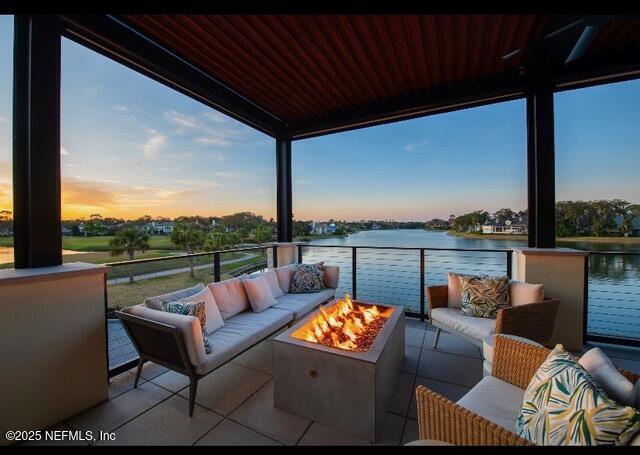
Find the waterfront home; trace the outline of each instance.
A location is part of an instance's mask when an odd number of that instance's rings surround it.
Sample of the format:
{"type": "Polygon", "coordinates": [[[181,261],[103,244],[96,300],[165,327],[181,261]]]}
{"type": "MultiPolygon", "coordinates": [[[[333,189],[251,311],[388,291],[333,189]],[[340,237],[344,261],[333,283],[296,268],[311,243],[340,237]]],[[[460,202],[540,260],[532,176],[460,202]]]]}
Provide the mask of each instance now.
{"type": "Polygon", "coordinates": [[[483,234],[505,234],[526,235],[528,232],[528,220],[526,216],[520,216],[518,217],[514,217],[510,219],[504,219],[497,217],[486,221],[481,228],[483,234]]]}
{"type": "Polygon", "coordinates": [[[164,236],[169,235],[173,232],[174,222],[159,222],[153,221],[143,226],[143,228],[148,234],[153,235],[164,236]]]}

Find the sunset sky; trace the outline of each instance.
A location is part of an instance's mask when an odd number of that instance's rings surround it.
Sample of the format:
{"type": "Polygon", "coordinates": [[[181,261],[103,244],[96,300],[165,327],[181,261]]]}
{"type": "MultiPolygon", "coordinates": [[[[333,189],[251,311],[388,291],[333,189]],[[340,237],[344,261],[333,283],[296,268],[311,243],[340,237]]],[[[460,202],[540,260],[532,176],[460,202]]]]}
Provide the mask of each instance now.
{"type": "MultiPolygon", "coordinates": [[[[62,218],[87,217],[92,213],[127,218],[142,216],[222,215],[238,211],[252,211],[268,218],[275,217],[275,140],[64,38],[62,48],[62,218]]],[[[482,208],[491,211],[504,207],[523,209],[526,205],[526,151],[525,102],[521,100],[301,141],[293,143],[294,218],[299,219],[372,219],[427,220],[482,208]]],[[[638,172],[640,168],[640,81],[633,81],[556,95],[557,199],[623,198],[640,203],[638,172]]],[[[11,76],[12,18],[0,16],[0,209],[11,209],[11,76]]]]}

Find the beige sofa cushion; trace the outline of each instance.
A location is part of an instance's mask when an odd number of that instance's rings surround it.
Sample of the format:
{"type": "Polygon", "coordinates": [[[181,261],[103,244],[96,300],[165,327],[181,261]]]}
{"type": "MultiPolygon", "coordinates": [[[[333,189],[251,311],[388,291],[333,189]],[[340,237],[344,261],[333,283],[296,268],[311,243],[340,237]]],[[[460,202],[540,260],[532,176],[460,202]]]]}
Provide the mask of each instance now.
{"type": "Polygon", "coordinates": [[[203,363],[206,357],[202,331],[200,321],[194,316],[181,315],[152,309],[142,305],[137,305],[130,307],[121,310],[126,313],[146,319],[176,327],[181,332],[189,359],[193,366],[197,366],[203,363]]]}
{"type": "Polygon", "coordinates": [[[205,288],[204,284],[200,283],[199,284],[189,288],[180,290],[174,292],[152,297],[147,298],[143,303],[149,308],[161,311],[162,309],[161,303],[164,301],[167,302],[172,302],[177,301],[195,294],[201,291],[205,288]]]}
{"type": "Polygon", "coordinates": [[[277,299],[277,304],[273,308],[289,311],[294,314],[294,319],[298,319],[324,302],[331,299],[335,296],[335,289],[331,288],[328,288],[316,293],[300,294],[285,294],[277,299]]]}
{"type": "Polygon", "coordinates": [[[274,269],[269,271],[265,272],[260,275],[265,277],[271,290],[272,294],[274,298],[278,298],[284,294],[279,284],[278,277],[274,269]]]}
{"type": "Polygon", "coordinates": [[[273,295],[267,278],[263,275],[252,278],[247,278],[242,280],[243,285],[247,294],[251,307],[254,312],[260,312],[268,308],[277,304],[277,302],[273,295]]]}
{"type": "Polygon", "coordinates": [[[250,303],[241,280],[249,275],[245,275],[216,283],[209,283],[208,286],[210,288],[215,300],[222,315],[225,320],[237,314],[250,309],[250,303]]]}
{"type": "Polygon", "coordinates": [[[430,315],[433,320],[452,329],[479,341],[483,340],[486,336],[494,333],[496,321],[495,319],[475,317],[462,315],[457,308],[442,307],[432,309],[430,315]]]}
{"type": "Polygon", "coordinates": [[[269,308],[259,313],[245,312],[236,315],[225,321],[225,326],[211,334],[208,338],[213,347],[213,352],[206,357],[203,363],[196,368],[197,374],[205,374],[220,366],[248,348],[264,339],[291,321],[293,317],[293,313],[273,308],[269,308]]]}
{"type": "Polygon", "coordinates": [[[511,384],[491,376],[486,376],[458,401],[457,404],[512,432],[515,431],[516,422],[520,413],[523,398],[525,391],[511,384]]]}
{"type": "Polygon", "coordinates": [[[280,288],[284,294],[288,293],[291,280],[295,271],[297,264],[293,263],[285,266],[277,267],[273,269],[276,273],[280,288]]]}
{"type": "Polygon", "coordinates": [[[337,289],[339,282],[339,276],[340,268],[337,266],[325,265],[324,268],[325,272],[324,277],[324,283],[327,288],[337,289]]]}
{"type": "Polygon", "coordinates": [[[532,303],[541,302],[544,300],[544,284],[534,284],[517,281],[511,281],[509,284],[510,305],[515,306],[532,303]]]}
{"type": "Polygon", "coordinates": [[[605,392],[605,393],[617,403],[621,405],[636,407],[635,398],[634,384],[621,374],[608,357],[604,353],[601,349],[596,347],[589,350],[580,358],[578,362],[593,378],[596,382],[605,392]]]}
{"type": "Polygon", "coordinates": [[[451,308],[459,308],[461,304],[462,295],[460,279],[460,275],[454,273],[448,272],[447,295],[447,306],[451,308]]]}
{"type": "Polygon", "coordinates": [[[208,287],[204,287],[201,291],[191,296],[180,299],[178,302],[183,303],[192,303],[203,302],[205,303],[206,323],[206,334],[208,335],[224,325],[224,321],[220,311],[211,291],[208,287]]]}

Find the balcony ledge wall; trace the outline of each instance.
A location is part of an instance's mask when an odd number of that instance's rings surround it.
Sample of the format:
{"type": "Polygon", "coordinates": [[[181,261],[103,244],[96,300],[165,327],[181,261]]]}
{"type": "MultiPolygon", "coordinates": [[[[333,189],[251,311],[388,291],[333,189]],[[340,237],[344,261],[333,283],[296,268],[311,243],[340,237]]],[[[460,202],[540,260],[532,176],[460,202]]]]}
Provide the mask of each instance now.
{"type": "Polygon", "coordinates": [[[0,332],[2,336],[0,347],[2,370],[0,377],[0,441],[6,445],[5,432],[9,430],[41,430],[108,399],[105,324],[105,277],[108,267],[82,263],[72,263],[59,266],[23,269],[0,270],[0,332]]]}

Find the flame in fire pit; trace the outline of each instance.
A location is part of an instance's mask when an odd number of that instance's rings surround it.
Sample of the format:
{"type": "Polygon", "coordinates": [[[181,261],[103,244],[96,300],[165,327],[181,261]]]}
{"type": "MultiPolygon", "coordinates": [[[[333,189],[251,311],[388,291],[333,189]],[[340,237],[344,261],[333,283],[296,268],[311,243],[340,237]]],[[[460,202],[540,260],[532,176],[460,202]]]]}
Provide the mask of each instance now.
{"type": "Polygon", "coordinates": [[[321,306],[318,314],[291,336],[295,338],[328,346],[351,351],[366,352],[375,340],[378,334],[382,329],[386,321],[393,311],[391,307],[379,307],[375,305],[360,303],[353,303],[349,295],[345,294],[344,299],[340,299],[328,310],[321,306]]]}

